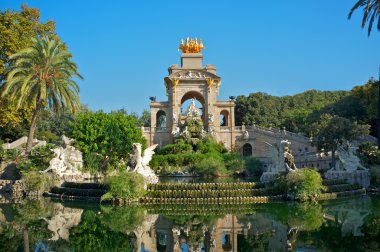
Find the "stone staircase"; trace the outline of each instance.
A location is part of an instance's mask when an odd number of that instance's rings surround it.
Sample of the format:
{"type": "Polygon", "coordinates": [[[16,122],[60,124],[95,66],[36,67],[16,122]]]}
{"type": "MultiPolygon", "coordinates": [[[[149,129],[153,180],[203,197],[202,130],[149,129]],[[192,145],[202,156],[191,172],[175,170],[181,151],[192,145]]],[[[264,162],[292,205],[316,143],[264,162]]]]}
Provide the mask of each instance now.
{"type": "Polygon", "coordinates": [[[51,192],[43,194],[46,196],[53,198],[65,200],[79,200],[92,201],[99,202],[102,195],[107,192],[107,186],[103,184],[97,183],[82,183],[68,182],[64,182],[60,187],[56,187],[52,188],[51,192]]]}
{"type": "Polygon", "coordinates": [[[147,196],[140,199],[140,202],[146,204],[239,204],[260,203],[264,203],[272,201],[277,201],[282,199],[284,195],[277,195],[268,191],[265,187],[265,183],[245,182],[238,182],[236,183],[171,183],[153,184],[148,186],[148,191],[147,196]]]}
{"type": "MultiPolygon", "coordinates": [[[[152,205],[166,204],[173,205],[225,205],[244,204],[265,203],[283,200],[286,196],[270,189],[266,188],[264,183],[248,182],[237,182],[235,183],[161,183],[148,185],[146,196],[139,199],[139,203],[143,204],[152,205]]],[[[85,183],[65,182],[59,187],[55,187],[48,193],[44,195],[56,199],[67,200],[79,200],[100,202],[100,197],[109,190],[106,185],[97,183],[85,183]]],[[[319,196],[318,199],[333,199],[347,196],[362,195],[366,193],[365,189],[357,185],[348,184],[343,180],[328,180],[322,181],[326,188],[324,193],[319,196]]],[[[131,203],[127,200],[117,199],[115,203],[122,204],[126,204],[131,203]]]]}

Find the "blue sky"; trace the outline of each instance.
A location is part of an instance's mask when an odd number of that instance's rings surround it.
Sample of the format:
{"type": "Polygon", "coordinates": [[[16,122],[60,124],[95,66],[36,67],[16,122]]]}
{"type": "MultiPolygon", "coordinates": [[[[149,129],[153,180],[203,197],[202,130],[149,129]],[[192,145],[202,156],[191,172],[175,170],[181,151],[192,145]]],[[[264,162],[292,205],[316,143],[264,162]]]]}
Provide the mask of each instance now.
{"type": "Polygon", "coordinates": [[[163,78],[167,75],[167,69],[171,64],[180,63],[180,54],[177,50],[180,39],[188,36],[202,38],[206,49],[204,53],[204,64],[214,64],[217,68],[217,74],[223,78],[219,99],[226,99],[230,95],[237,95],[260,91],[275,95],[290,95],[311,89],[326,90],[348,90],[367,81],[372,76],[377,77],[380,63],[380,33],[374,28],[371,37],[367,38],[367,31],[360,28],[362,12],[355,12],[352,20],[347,20],[347,15],[356,0],[319,0],[299,1],[295,0],[253,1],[100,1],[75,0],[55,1],[1,0],[0,9],[4,10],[9,8],[19,10],[22,3],[41,9],[42,21],[51,20],[56,21],[58,34],[68,45],[70,51],[75,55],[74,59],[85,79],[80,82],[82,103],[88,104],[93,110],[102,109],[106,111],[124,108],[131,112],[139,112],[150,107],[148,96],[157,96],[157,100],[166,100],[163,78]]]}

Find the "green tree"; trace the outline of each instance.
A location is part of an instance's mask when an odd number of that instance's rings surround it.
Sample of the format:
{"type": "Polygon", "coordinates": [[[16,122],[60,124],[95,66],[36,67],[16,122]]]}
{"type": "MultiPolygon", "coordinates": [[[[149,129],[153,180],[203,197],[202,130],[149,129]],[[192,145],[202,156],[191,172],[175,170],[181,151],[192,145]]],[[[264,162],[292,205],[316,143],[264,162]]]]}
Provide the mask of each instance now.
{"type": "Polygon", "coordinates": [[[32,38],[39,36],[44,36],[55,37],[55,24],[52,20],[45,23],[40,22],[40,10],[33,8],[31,8],[24,4],[21,7],[21,12],[6,10],[0,12],[0,86],[6,79],[7,73],[9,72],[9,68],[12,63],[10,56],[20,51],[20,50],[32,45],[32,38]]]}
{"type": "Polygon", "coordinates": [[[149,111],[145,109],[144,110],[141,115],[141,116],[138,117],[138,125],[141,126],[146,127],[150,127],[151,125],[151,116],[149,111]]]}
{"type": "Polygon", "coordinates": [[[36,124],[41,110],[46,106],[51,108],[59,114],[62,107],[75,113],[80,108],[79,93],[79,87],[72,78],[75,76],[82,78],[78,72],[76,64],[71,61],[72,55],[61,41],[57,39],[50,39],[46,37],[33,38],[33,45],[11,56],[10,59],[13,60],[9,74],[5,83],[2,87],[1,98],[8,96],[17,102],[17,108],[21,107],[25,104],[35,104],[35,107],[32,118],[26,150],[27,155],[31,151],[36,124]]]}
{"type": "Polygon", "coordinates": [[[366,25],[368,21],[368,35],[369,37],[372,29],[372,27],[374,22],[377,22],[377,28],[379,32],[380,30],[380,1],[378,0],[359,0],[351,9],[349,13],[348,18],[351,19],[353,12],[357,10],[362,8],[363,9],[363,13],[362,24],[361,23],[362,29],[366,26],[366,25]]]}
{"type": "Polygon", "coordinates": [[[361,125],[353,122],[348,119],[337,116],[332,116],[328,114],[323,114],[318,122],[313,124],[313,128],[316,135],[316,141],[315,143],[318,149],[325,152],[332,151],[332,166],[336,165],[335,164],[335,153],[339,144],[341,144],[345,141],[351,141],[360,136],[365,135],[369,133],[369,125],[361,125]]]}
{"type": "Polygon", "coordinates": [[[117,163],[122,159],[127,160],[132,150],[132,144],[137,142],[142,143],[144,148],[146,145],[146,141],[142,134],[141,129],[137,127],[137,120],[135,116],[131,115],[127,115],[121,112],[106,113],[102,111],[94,112],[87,112],[78,114],[72,124],[71,132],[69,132],[70,137],[75,139],[75,145],[84,153],[85,157],[91,153],[96,153],[100,155],[104,158],[108,156],[111,163],[117,163]]]}

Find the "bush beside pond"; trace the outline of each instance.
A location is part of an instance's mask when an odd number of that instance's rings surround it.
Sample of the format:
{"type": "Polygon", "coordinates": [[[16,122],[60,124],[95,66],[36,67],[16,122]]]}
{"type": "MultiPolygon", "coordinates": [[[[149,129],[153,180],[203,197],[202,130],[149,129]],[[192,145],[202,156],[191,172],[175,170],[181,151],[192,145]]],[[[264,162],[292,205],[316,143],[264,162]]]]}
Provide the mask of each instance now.
{"type": "Polygon", "coordinates": [[[121,172],[114,175],[110,175],[105,177],[104,183],[109,187],[109,191],[101,197],[101,200],[111,200],[116,198],[121,199],[136,199],[144,195],[145,192],[144,187],[144,178],[139,174],[132,172],[121,172]]]}

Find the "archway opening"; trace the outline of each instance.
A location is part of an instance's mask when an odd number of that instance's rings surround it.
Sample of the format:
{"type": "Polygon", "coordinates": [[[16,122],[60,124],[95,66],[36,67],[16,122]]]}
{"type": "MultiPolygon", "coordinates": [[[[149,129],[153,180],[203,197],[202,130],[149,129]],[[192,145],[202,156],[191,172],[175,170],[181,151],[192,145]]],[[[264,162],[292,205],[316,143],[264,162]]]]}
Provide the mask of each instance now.
{"type": "Polygon", "coordinates": [[[159,128],[165,128],[167,126],[166,121],[167,123],[166,117],[166,113],[164,111],[160,110],[159,110],[156,115],[156,127],[159,128]]]}
{"type": "Polygon", "coordinates": [[[220,126],[229,126],[229,112],[226,110],[224,110],[220,112],[220,126]]]}
{"type": "Polygon", "coordinates": [[[205,100],[201,93],[200,93],[196,91],[190,91],[186,93],[185,93],[181,99],[181,111],[182,119],[184,120],[186,116],[187,110],[187,109],[190,105],[192,101],[193,98],[195,102],[195,104],[200,111],[203,123],[205,123],[205,117],[204,112],[205,100]]]}
{"type": "Polygon", "coordinates": [[[252,156],[252,145],[248,143],[247,143],[243,145],[243,156],[252,156]]]}

